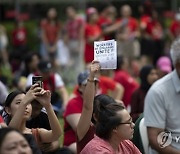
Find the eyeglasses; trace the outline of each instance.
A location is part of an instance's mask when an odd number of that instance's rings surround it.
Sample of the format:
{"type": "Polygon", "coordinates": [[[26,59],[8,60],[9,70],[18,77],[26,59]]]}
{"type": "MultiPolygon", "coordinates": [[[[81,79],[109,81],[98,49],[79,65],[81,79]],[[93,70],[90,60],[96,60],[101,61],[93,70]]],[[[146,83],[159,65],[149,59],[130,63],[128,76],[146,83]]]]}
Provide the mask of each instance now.
{"type": "Polygon", "coordinates": [[[133,122],[131,117],[128,121],[119,123],[119,125],[124,124],[128,124],[132,126],[133,125],[135,124],[133,122]]]}

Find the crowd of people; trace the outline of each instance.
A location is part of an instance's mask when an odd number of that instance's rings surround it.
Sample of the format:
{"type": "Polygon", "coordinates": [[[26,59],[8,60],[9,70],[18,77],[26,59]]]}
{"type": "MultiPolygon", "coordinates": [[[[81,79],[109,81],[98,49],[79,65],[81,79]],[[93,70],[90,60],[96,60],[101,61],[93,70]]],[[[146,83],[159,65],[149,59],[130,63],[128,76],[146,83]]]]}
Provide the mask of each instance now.
{"type": "Polygon", "coordinates": [[[146,1],[139,10],[141,15],[139,19],[133,17],[132,8],[126,4],[121,6],[119,10],[120,18],[116,7],[108,4],[100,13],[96,8],[92,7],[86,8],[85,17],[79,15],[77,10],[72,6],[68,6],[66,9],[67,20],[62,24],[59,19],[56,8],[50,8],[47,12],[47,17],[41,21],[39,27],[40,31],[38,36],[40,40],[39,51],[34,52],[30,51],[27,42],[28,32],[23,22],[19,20],[15,22],[15,28],[12,33],[12,42],[13,52],[8,52],[8,39],[5,28],[6,27],[0,26],[0,128],[0,154],[10,154],[14,152],[20,153],[35,154],[47,153],[54,154],[100,154],[104,153],[111,154],[119,153],[117,154],[163,153],[180,154],[180,146],[177,138],[180,134],[178,119],[179,118],[180,80],[179,78],[180,74],[180,14],[176,13],[168,31],[165,30],[159,18],[159,14],[150,1],[146,1]],[[117,70],[101,70],[101,66],[100,62],[94,60],[94,41],[109,40],[114,39],[117,41],[117,70]],[[139,124],[143,120],[143,124],[146,129],[143,133],[147,135],[148,145],[148,152],[142,144],[143,141],[140,135],[139,124]],[[157,139],[159,134],[166,131],[170,132],[172,136],[172,143],[164,146],[167,140],[162,139],[160,144],[157,139]],[[42,87],[32,81],[33,76],[42,76],[42,87]],[[62,146],[59,142],[61,136],[63,136],[63,141],[62,146]],[[170,38],[168,43],[165,41],[167,36],[170,38]],[[64,123],[58,122],[63,119],[64,123]],[[166,47],[170,41],[171,45],[166,47]]]}

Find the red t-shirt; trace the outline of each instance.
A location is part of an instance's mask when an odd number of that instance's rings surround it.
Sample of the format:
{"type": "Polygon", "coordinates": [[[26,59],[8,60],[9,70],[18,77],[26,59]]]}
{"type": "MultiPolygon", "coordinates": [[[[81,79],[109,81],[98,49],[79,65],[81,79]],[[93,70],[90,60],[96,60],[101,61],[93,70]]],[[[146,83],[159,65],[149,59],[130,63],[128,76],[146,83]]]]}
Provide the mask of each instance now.
{"type": "Polygon", "coordinates": [[[175,38],[179,36],[180,36],[180,22],[176,21],[175,21],[171,24],[170,29],[171,33],[173,34],[175,38]]]}
{"type": "Polygon", "coordinates": [[[111,78],[104,76],[100,76],[99,79],[99,89],[98,93],[101,94],[108,94],[109,89],[111,91],[113,91],[115,89],[117,82],[113,81],[111,78]]]}
{"type": "Polygon", "coordinates": [[[100,16],[98,21],[97,24],[101,27],[106,26],[104,25],[108,25],[112,23],[109,19],[103,16],[100,16]]]}
{"type": "Polygon", "coordinates": [[[148,24],[148,22],[149,24],[152,20],[151,16],[147,15],[143,15],[140,19],[140,25],[144,28],[146,29],[148,24]]]}
{"type": "Polygon", "coordinates": [[[77,97],[74,98],[69,101],[67,105],[66,109],[63,116],[64,118],[64,123],[65,121],[64,128],[64,145],[67,146],[68,146],[73,143],[76,142],[76,135],[74,131],[71,127],[69,123],[66,121],[66,117],[73,114],[80,113],[82,112],[83,103],[83,99],[81,95],[79,94],[78,93],[77,97]]]}
{"type": "Polygon", "coordinates": [[[152,21],[147,24],[147,32],[154,40],[158,40],[162,38],[163,36],[163,29],[159,21],[155,20],[152,21]]]}
{"type": "Polygon", "coordinates": [[[89,129],[85,135],[82,140],[79,141],[77,137],[77,154],[79,154],[89,141],[91,141],[94,137],[95,131],[95,127],[92,123],[89,128],[89,129]]]}
{"type": "MultiPolygon", "coordinates": [[[[98,22],[97,23],[101,29],[103,29],[113,24],[111,20],[106,17],[102,16],[100,16],[98,22]]],[[[104,40],[108,40],[112,39],[111,35],[109,34],[105,35],[104,36],[104,40]]]]}
{"type": "Polygon", "coordinates": [[[44,30],[46,36],[48,41],[48,43],[53,44],[56,42],[58,35],[60,31],[60,23],[58,22],[55,24],[50,24],[47,20],[43,20],[41,23],[41,27],[43,31],[44,30]]]}
{"type": "MultiPolygon", "coordinates": [[[[114,154],[115,152],[111,145],[110,144],[110,143],[105,140],[102,139],[97,136],[95,136],[85,147],[82,151],[81,154],[93,154],[91,153],[96,154],[114,154]]],[[[129,140],[122,140],[124,141],[120,142],[118,149],[119,149],[119,152],[116,153],[120,154],[141,154],[141,153],[135,145],[129,140]]]]}
{"type": "MultiPolygon", "coordinates": [[[[108,94],[109,90],[111,91],[115,90],[117,82],[108,77],[104,76],[100,76],[99,79],[99,84],[97,94],[108,94]]],[[[79,88],[78,84],[77,87],[76,85],[73,91],[73,92],[76,96],[78,93],[78,86],[79,88]]]]}
{"type": "Polygon", "coordinates": [[[4,121],[1,115],[0,117],[0,123],[4,123],[4,121]]]}
{"type": "Polygon", "coordinates": [[[95,24],[94,25],[88,24],[86,24],[85,29],[85,39],[86,41],[85,46],[85,50],[84,57],[85,63],[89,63],[93,61],[94,57],[94,44],[89,44],[87,41],[89,37],[95,37],[100,35],[101,34],[101,30],[99,26],[95,24]]]}
{"type": "MultiPolygon", "coordinates": [[[[136,31],[138,28],[138,23],[136,19],[132,17],[129,17],[127,20],[127,25],[125,26],[129,33],[136,31]]],[[[124,19],[118,19],[117,22],[124,22],[124,19]]],[[[125,18],[125,20],[126,20],[126,19],[125,18]]]]}
{"type": "Polygon", "coordinates": [[[114,76],[114,80],[121,84],[124,88],[124,94],[122,100],[124,103],[126,107],[130,104],[131,98],[131,97],[133,93],[139,86],[139,85],[135,80],[134,78],[129,75],[129,73],[123,70],[118,70],[120,71],[116,71],[114,76]]]}
{"type": "Polygon", "coordinates": [[[27,41],[27,32],[25,28],[18,28],[14,30],[12,34],[13,35],[12,40],[14,46],[26,45],[27,41]]]}
{"type": "Polygon", "coordinates": [[[73,40],[78,39],[79,39],[79,33],[80,29],[83,25],[83,20],[81,18],[77,18],[74,20],[68,20],[66,24],[66,29],[70,40],[71,39],[75,39],[73,40]]]}

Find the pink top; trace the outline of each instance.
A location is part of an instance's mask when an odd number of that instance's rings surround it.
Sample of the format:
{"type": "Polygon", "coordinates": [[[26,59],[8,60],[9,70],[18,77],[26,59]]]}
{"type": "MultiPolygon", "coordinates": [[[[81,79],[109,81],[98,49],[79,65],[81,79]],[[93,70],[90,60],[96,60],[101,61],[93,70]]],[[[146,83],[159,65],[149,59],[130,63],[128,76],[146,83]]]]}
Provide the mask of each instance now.
{"type": "Polygon", "coordinates": [[[119,149],[118,153],[114,151],[110,144],[106,141],[102,139],[97,136],[95,136],[94,139],[91,140],[85,147],[80,154],[92,154],[93,151],[93,154],[141,154],[141,153],[138,149],[130,140],[126,140],[122,141],[119,145],[119,149]]]}

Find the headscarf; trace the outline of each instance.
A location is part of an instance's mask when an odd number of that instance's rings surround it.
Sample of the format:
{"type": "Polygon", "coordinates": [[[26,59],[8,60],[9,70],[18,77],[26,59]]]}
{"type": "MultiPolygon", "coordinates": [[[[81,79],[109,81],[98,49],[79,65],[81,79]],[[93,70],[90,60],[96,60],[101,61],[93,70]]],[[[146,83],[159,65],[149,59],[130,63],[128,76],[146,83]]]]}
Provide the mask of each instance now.
{"type": "Polygon", "coordinates": [[[145,91],[147,92],[151,86],[151,85],[152,84],[148,83],[147,78],[150,73],[152,69],[153,69],[155,68],[151,65],[147,65],[143,67],[142,68],[140,72],[140,77],[141,83],[140,88],[145,91]]]}

